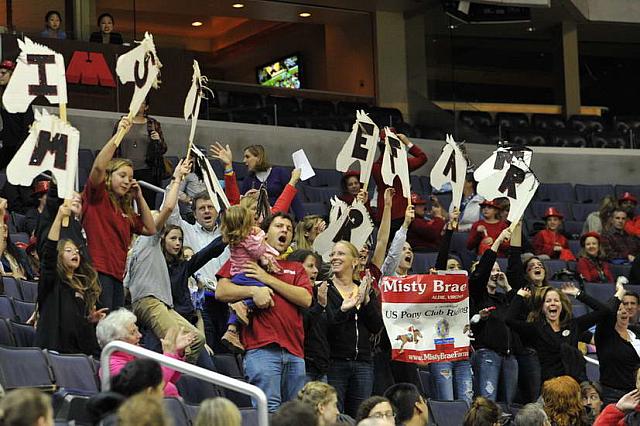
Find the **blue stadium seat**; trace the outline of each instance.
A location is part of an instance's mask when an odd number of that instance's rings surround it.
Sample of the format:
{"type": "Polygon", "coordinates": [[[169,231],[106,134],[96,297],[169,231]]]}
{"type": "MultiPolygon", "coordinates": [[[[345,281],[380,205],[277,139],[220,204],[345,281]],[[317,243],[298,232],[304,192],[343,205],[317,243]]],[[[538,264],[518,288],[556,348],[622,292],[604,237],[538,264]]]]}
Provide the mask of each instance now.
{"type": "Polygon", "coordinates": [[[458,426],[462,424],[465,415],[469,407],[466,401],[460,400],[448,401],[444,401],[429,399],[428,401],[429,413],[434,423],[440,426],[458,426]]]}
{"type": "Polygon", "coordinates": [[[47,388],[52,389],[54,385],[53,377],[50,370],[44,353],[38,348],[14,348],[0,347],[0,384],[7,390],[24,387],[47,388]]]}
{"type": "Polygon", "coordinates": [[[557,209],[560,213],[564,215],[564,220],[572,220],[573,216],[570,208],[568,203],[558,202],[553,202],[533,201],[530,205],[529,209],[532,215],[530,217],[538,219],[542,219],[547,209],[553,207],[557,209]]]}
{"type": "Polygon", "coordinates": [[[242,419],[242,426],[259,426],[257,410],[254,408],[240,408],[240,412],[242,419]]]}
{"type": "Polygon", "coordinates": [[[585,221],[588,215],[593,212],[599,210],[599,203],[587,203],[583,204],[579,203],[572,203],[571,208],[575,220],[580,221],[585,221]]]}
{"type": "MultiPolygon", "coordinates": [[[[191,424],[195,424],[199,410],[200,406],[198,405],[193,405],[186,403],[184,405],[188,417],[191,423],[191,424]]],[[[182,395],[182,392],[179,393],[182,395]]]]}
{"type": "Polygon", "coordinates": [[[576,200],[581,203],[599,203],[605,196],[610,195],[616,194],[612,185],[592,185],[576,184],[575,187],[576,196],[576,200]]]}
{"type": "Polygon", "coordinates": [[[327,186],[339,188],[342,176],[342,173],[332,169],[315,169],[316,175],[308,180],[306,184],[316,187],[327,187],[327,186]]]}
{"type": "Polygon", "coordinates": [[[410,180],[411,192],[413,192],[421,194],[425,192],[423,187],[422,186],[421,176],[411,175],[410,176],[410,180]]]}
{"type": "Polygon", "coordinates": [[[433,266],[434,268],[438,253],[424,253],[416,252],[414,254],[414,258],[411,270],[413,274],[422,274],[429,273],[429,269],[433,266]]]}
{"type": "Polygon", "coordinates": [[[183,403],[179,399],[166,397],[164,400],[164,405],[168,413],[173,420],[173,424],[178,425],[190,425],[189,418],[183,403]]]}
{"type": "Polygon", "coordinates": [[[446,193],[442,193],[436,194],[436,196],[438,200],[445,210],[448,211],[450,205],[452,201],[452,194],[453,193],[450,192],[446,193]]]}
{"type": "Polygon", "coordinates": [[[80,148],[78,152],[78,167],[80,168],[91,169],[95,158],[93,152],[89,149],[84,149],[80,148]]]}
{"type": "Polygon", "coordinates": [[[587,313],[588,311],[587,306],[581,303],[576,303],[572,304],[572,311],[573,317],[578,317],[583,315],[587,313]]]}
{"type": "Polygon", "coordinates": [[[5,346],[15,346],[15,342],[10,327],[6,319],[0,319],[0,345],[5,346]]]}
{"type": "Polygon", "coordinates": [[[573,254],[577,257],[581,250],[580,241],[578,240],[569,240],[568,243],[569,248],[573,254]]]}
{"type": "Polygon", "coordinates": [[[14,244],[18,242],[22,242],[26,244],[28,244],[30,238],[28,234],[23,232],[20,232],[16,233],[10,234],[10,239],[14,244]]]}
{"type": "Polygon", "coordinates": [[[26,323],[33,314],[35,310],[35,302],[26,302],[18,299],[14,299],[14,305],[17,316],[21,323],[26,323]]]}
{"type": "Polygon", "coordinates": [[[433,382],[431,372],[426,369],[418,368],[419,378],[423,393],[426,398],[430,398],[432,394],[435,395],[434,385],[433,382]]]}
{"type": "Polygon", "coordinates": [[[627,264],[619,265],[613,264],[609,264],[609,266],[614,277],[614,281],[618,276],[624,276],[628,277],[631,270],[631,265],[627,264]]]}
{"type": "Polygon", "coordinates": [[[48,362],[54,375],[56,385],[68,391],[76,391],[91,394],[99,392],[99,385],[96,373],[92,359],[85,355],[77,354],[61,354],[51,351],[45,350],[44,352],[48,362]]]}
{"type": "Polygon", "coordinates": [[[598,300],[602,302],[606,302],[608,300],[614,295],[615,291],[615,285],[611,284],[599,283],[585,283],[585,290],[589,295],[598,300]]]}
{"type": "Polygon", "coordinates": [[[506,272],[508,267],[508,259],[506,258],[497,258],[497,262],[499,265],[502,272],[506,272]]]}
{"type": "Polygon", "coordinates": [[[328,217],[330,210],[328,203],[318,202],[304,202],[303,205],[304,211],[306,215],[319,215],[324,217],[328,217]]]}
{"type": "Polygon", "coordinates": [[[582,233],[583,224],[584,222],[583,221],[579,221],[565,220],[563,224],[564,231],[568,234],[574,238],[571,239],[577,239],[582,233]]]}
{"type": "Polygon", "coordinates": [[[12,212],[10,215],[9,228],[10,226],[10,233],[18,233],[17,229],[22,229],[22,227],[26,218],[26,216],[18,213],[12,212]]]}
{"type": "Polygon", "coordinates": [[[16,319],[16,314],[14,305],[13,301],[10,297],[6,296],[0,296],[0,318],[5,319],[9,319],[13,320],[16,319]]]}
{"type": "Polygon", "coordinates": [[[309,202],[323,202],[328,203],[332,197],[337,195],[341,192],[339,188],[333,187],[314,187],[306,185],[301,185],[303,192],[309,202]]]}
{"type": "Polygon", "coordinates": [[[566,261],[560,260],[555,260],[551,259],[553,260],[544,260],[543,263],[545,266],[550,278],[557,272],[567,267],[567,265],[566,261]]]}
{"type": "MultiPolygon", "coordinates": [[[[215,354],[213,358],[216,369],[219,373],[240,380],[244,380],[244,374],[236,356],[229,354],[215,354]]],[[[225,396],[232,401],[239,407],[251,407],[251,401],[248,396],[231,390],[224,389],[225,396]]]]}
{"type": "MultiPolygon", "coordinates": [[[[589,381],[598,382],[600,377],[600,372],[599,365],[592,363],[587,361],[586,366],[586,370],[587,376],[589,381]]],[[[588,357],[597,360],[597,355],[591,354],[590,354],[586,356],[588,357]]]]}
{"type": "Polygon", "coordinates": [[[539,201],[560,202],[573,202],[575,199],[575,192],[573,186],[569,183],[541,183],[536,193],[535,199],[539,201]]]}
{"type": "Polygon", "coordinates": [[[36,302],[38,293],[38,284],[39,283],[25,280],[20,280],[19,283],[22,296],[22,300],[29,302],[36,302]]]}
{"type": "Polygon", "coordinates": [[[185,401],[185,402],[193,404],[199,404],[206,399],[221,396],[221,395],[216,386],[208,382],[203,381],[197,378],[182,374],[176,385],[180,394],[185,401]]]}
{"type": "Polygon", "coordinates": [[[35,330],[33,326],[9,320],[8,322],[17,347],[30,347],[34,346],[35,336],[35,330]]]}
{"type": "Polygon", "coordinates": [[[637,197],[640,197],[640,185],[616,185],[615,188],[615,194],[617,198],[621,197],[625,192],[628,192],[637,197]]]}
{"type": "Polygon", "coordinates": [[[9,276],[2,276],[2,284],[4,288],[4,292],[3,294],[12,298],[22,300],[22,295],[19,280],[13,277],[9,276]]]}
{"type": "Polygon", "coordinates": [[[430,177],[428,176],[420,176],[420,179],[421,183],[424,193],[429,195],[431,194],[433,190],[430,181],[430,177]]]}

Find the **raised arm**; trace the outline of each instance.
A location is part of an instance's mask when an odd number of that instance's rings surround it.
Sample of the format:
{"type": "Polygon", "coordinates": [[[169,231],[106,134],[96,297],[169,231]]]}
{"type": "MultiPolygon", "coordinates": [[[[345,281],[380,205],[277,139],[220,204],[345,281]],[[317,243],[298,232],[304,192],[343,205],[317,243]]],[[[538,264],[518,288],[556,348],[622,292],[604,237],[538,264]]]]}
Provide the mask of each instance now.
{"type": "Polygon", "coordinates": [[[63,217],[70,217],[71,213],[70,207],[61,204],[59,208],[55,218],[49,230],[48,239],[55,242],[59,241],[61,228],[62,224],[63,217]]]}
{"type": "Polygon", "coordinates": [[[144,226],[143,227],[141,234],[149,236],[153,235],[157,232],[155,222],[153,217],[144,197],[141,189],[137,181],[134,178],[131,188],[133,198],[135,199],[138,207],[138,211],[142,220],[144,226]]]}
{"type": "Polygon", "coordinates": [[[460,211],[459,208],[455,207],[450,215],[449,221],[447,223],[445,227],[445,231],[441,242],[437,257],[436,262],[434,266],[436,270],[446,270],[447,261],[449,256],[450,246],[451,241],[453,233],[458,227],[458,223],[460,215],[460,211]]]}
{"type": "Polygon", "coordinates": [[[300,169],[292,169],[291,176],[289,182],[285,186],[283,191],[277,199],[271,209],[271,213],[274,214],[278,212],[288,212],[295,197],[296,197],[297,191],[296,186],[300,179],[301,171],[300,169]]]}
{"type": "MultiPolygon", "coordinates": [[[[109,162],[113,157],[117,149],[118,148],[114,142],[117,136],[117,133],[112,136],[99,153],[95,159],[89,176],[91,182],[95,187],[104,180],[107,166],[109,162]]],[[[123,129],[126,135],[132,126],[132,122],[125,117],[120,120],[118,126],[118,130],[123,129]]]]}
{"type": "Polygon", "coordinates": [[[578,333],[581,334],[600,321],[611,312],[609,308],[604,304],[593,298],[584,292],[580,290],[572,283],[564,283],[561,290],[566,295],[574,297],[594,310],[575,319],[577,325],[578,333]]]}
{"type": "Polygon", "coordinates": [[[222,236],[219,236],[202,249],[195,253],[187,263],[187,272],[189,276],[192,275],[200,269],[212,259],[221,255],[227,246],[222,240],[222,236]]]}
{"type": "Polygon", "coordinates": [[[408,167],[410,172],[415,170],[419,168],[424,165],[427,161],[427,156],[418,146],[414,144],[403,134],[397,134],[397,135],[401,142],[405,145],[408,152],[412,157],[408,157],[408,167]]]}
{"type": "MultiPolygon", "coordinates": [[[[384,194],[384,207],[381,222],[378,231],[375,250],[371,259],[371,263],[381,270],[382,268],[389,239],[391,219],[391,212],[393,196],[395,192],[393,188],[386,188],[384,194]]],[[[364,192],[364,189],[360,190],[364,192]]]]}
{"type": "Polygon", "coordinates": [[[175,208],[177,204],[180,184],[186,175],[190,173],[192,162],[186,162],[181,159],[175,169],[171,181],[169,185],[169,189],[165,196],[162,206],[154,221],[156,229],[158,230],[162,229],[175,208]]]}
{"type": "Polygon", "coordinates": [[[225,193],[231,205],[235,205],[239,203],[240,199],[240,191],[238,187],[236,175],[233,169],[233,159],[232,152],[228,144],[223,147],[219,142],[215,142],[215,144],[210,145],[209,152],[212,157],[222,162],[224,166],[225,193]]]}
{"type": "Polygon", "coordinates": [[[415,216],[415,210],[413,205],[408,205],[405,211],[405,216],[403,224],[398,230],[395,235],[383,264],[382,268],[380,268],[382,276],[389,276],[394,274],[399,263],[403,247],[407,237],[407,231],[415,216]]]}
{"type": "MultiPolygon", "coordinates": [[[[303,286],[293,285],[280,280],[268,273],[255,262],[248,262],[244,269],[247,277],[255,279],[263,283],[270,288],[292,303],[300,307],[307,308],[311,305],[312,299],[310,288],[310,284],[307,289],[303,286]]],[[[308,278],[306,274],[302,272],[301,276],[296,278],[302,279],[308,282],[308,278]]]]}

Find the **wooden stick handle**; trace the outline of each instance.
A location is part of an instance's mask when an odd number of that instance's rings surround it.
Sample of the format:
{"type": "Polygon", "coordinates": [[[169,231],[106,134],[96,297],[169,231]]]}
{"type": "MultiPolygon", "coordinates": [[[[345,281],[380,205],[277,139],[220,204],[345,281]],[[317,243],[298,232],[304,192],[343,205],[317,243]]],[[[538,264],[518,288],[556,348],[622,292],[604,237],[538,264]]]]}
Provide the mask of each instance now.
{"type": "MultiPolygon", "coordinates": [[[[116,132],[116,137],[113,142],[116,147],[118,147],[122,141],[126,133],[124,129],[123,128],[119,128],[117,134],[116,132]]],[[[130,111],[127,117],[130,121],[131,120],[133,119],[133,115],[130,111]]]]}
{"type": "Polygon", "coordinates": [[[62,103],[60,104],[59,105],[59,109],[60,119],[64,122],[68,122],[67,117],[67,112],[66,103],[62,103]]]}

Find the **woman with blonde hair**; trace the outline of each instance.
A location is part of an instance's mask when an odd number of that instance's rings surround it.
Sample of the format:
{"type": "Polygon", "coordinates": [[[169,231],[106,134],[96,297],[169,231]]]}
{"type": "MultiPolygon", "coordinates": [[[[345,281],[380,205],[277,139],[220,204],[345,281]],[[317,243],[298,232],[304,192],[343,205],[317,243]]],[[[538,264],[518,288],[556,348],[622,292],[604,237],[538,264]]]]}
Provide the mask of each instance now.
{"type": "Polygon", "coordinates": [[[118,422],[119,426],[172,426],[172,421],[165,410],[162,399],[157,396],[146,393],[141,393],[131,397],[120,406],[117,412],[118,422]]]}
{"type": "Polygon", "coordinates": [[[360,283],[357,268],[359,261],[359,253],[355,246],[347,241],[339,241],[334,246],[330,255],[330,261],[333,277],[328,283],[327,304],[328,339],[332,361],[328,373],[328,382],[337,390],[339,410],[354,417],[361,402],[368,398],[372,392],[374,375],[370,337],[380,331],[383,326],[381,313],[377,308],[376,293],[371,289],[372,278],[368,270],[360,283]]]}
{"type": "Polygon", "coordinates": [[[242,418],[238,409],[234,403],[227,399],[222,397],[208,399],[202,402],[195,422],[195,426],[241,426],[242,422],[242,418]]]}
{"type": "Polygon", "coordinates": [[[552,424],[558,426],[581,426],[590,424],[582,403],[581,390],[580,385],[571,377],[567,375],[553,378],[544,382],[542,389],[543,408],[552,424]]]}
{"type": "MultiPolygon", "coordinates": [[[[100,301],[102,307],[114,310],[124,305],[124,291],[123,282],[127,254],[133,234],[154,235],[156,231],[154,220],[137,181],[133,177],[133,165],[128,159],[113,159],[117,147],[114,134],[96,157],[84,189],[82,219],[87,238],[89,252],[95,268],[98,272],[102,290],[100,301]],[[136,201],[138,213],[134,211],[133,201],[136,201]]],[[[122,118],[117,128],[127,133],[132,125],[130,119],[122,118]]]]}
{"type": "Polygon", "coordinates": [[[313,250],[313,244],[316,237],[326,229],[326,222],[320,215],[308,215],[301,219],[296,226],[294,237],[294,242],[296,250],[313,250]]]}
{"type": "Polygon", "coordinates": [[[318,381],[310,381],[298,392],[298,400],[310,405],[315,411],[319,419],[318,426],[331,426],[335,424],[339,413],[337,406],[337,393],[334,387],[326,383],[318,381]]]}

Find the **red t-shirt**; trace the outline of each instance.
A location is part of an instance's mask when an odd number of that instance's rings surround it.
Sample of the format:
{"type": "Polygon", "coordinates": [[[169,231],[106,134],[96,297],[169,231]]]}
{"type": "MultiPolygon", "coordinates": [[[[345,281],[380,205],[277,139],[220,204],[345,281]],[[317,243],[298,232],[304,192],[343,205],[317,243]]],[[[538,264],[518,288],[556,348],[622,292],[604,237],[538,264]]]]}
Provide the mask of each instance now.
{"type": "MultiPolygon", "coordinates": [[[[485,237],[484,233],[477,230],[478,226],[483,225],[487,231],[488,237],[491,237],[494,241],[498,238],[502,231],[508,227],[508,224],[502,220],[495,223],[489,223],[482,219],[473,224],[468,236],[467,245],[467,249],[477,251],[478,255],[481,255],[492,246],[480,243],[485,237]]],[[[509,242],[505,241],[500,246],[498,252],[498,257],[503,257],[506,255],[506,251],[509,247],[509,242]]]]}
{"type": "MultiPolygon", "coordinates": [[[[242,328],[242,340],[246,350],[255,349],[271,344],[276,344],[298,357],[304,358],[304,331],[302,315],[298,307],[274,291],[273,298],[274,306],[266,309],[255,309],[252,313],[251,325],[242,328]]],[[[276,278],[291,285],[305,288],[312,295],[312,287],[308,277],[301,263],[277,260],[283,272],[271,274],[276,278]]],[[[231,278],[230,269],[230,261],[227,261],[216,275],[222,278],[231,278]]]]}
{"type": "Polygon", "coordinates": [[[113,277],[120,281],[124,278],[127,254],[133,234],[142,232],[144,225],[139,215],[134,215],[130,220],[119,207],[114,207],[107,192],[105,181],[94,187],[88,178],[82,195],[83,207],[82,224],[86,233],[88,249],[95,269],[99,272],[113,277]]]}

